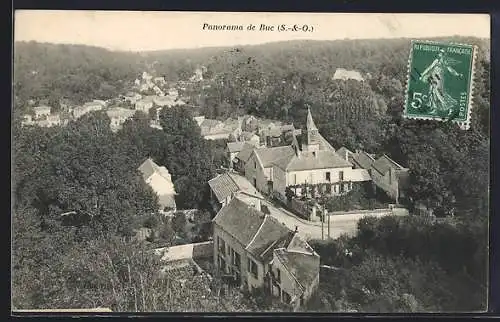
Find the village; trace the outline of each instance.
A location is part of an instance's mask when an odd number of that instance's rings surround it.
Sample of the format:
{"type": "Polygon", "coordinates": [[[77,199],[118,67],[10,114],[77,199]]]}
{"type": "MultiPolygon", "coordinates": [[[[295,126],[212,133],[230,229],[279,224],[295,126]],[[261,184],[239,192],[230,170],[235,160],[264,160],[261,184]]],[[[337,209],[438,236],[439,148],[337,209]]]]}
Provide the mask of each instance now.
{"type": "MultiPolygon", "coordinates": [[[[344,147],[334,148],[319,132],[309,108],[304,130],[277,120],[262,119],[249,115],[222,121],[201,116],[193,116],[204,140],[227,140],[225,151],[228,167],[206,183],[210,191],[211,233],[207,240],[193,242],[192,236],[177,240],[174,246],[155,248],[154,252],[163,258],[166,270],[190,271],[194,266],[202,278],[207,274],[217,276],[229,283],[250,291],[261,289],[294,310],[300,310],[317,290],[321,265],[318,253],[307,243],[311,240],[326,240],[354,234],[359,220],[366,216],[380,217],[389,215],[404,216],[409,212],[401,205],[408,183],[408,169],[397,163],[386,155],[374,155],[361,150],[351,151],[344,147]],[[381,201],[365,209],[355,200],[348,210],[329,207],[327,200],[346,195],[357,189],[362,189],[381,201]]],[[[63,126],[93,111],[105,111],[110,119],[110,127],[114,131],[121,129],[125,121],[139,111],[150,115],[150,127],[160,129],[159,112],[163,107],[186,106],[185,98],[178,93],[191,83],[203,80],[203,68],[197,68],[190,80],[169,86],[163,77],[157,77],[145,72],[135,81],[133,90],[114,99],[104,101],[96,99],[81,106],[72,106],[62,99],[57,113],[42,101],[31,109],[33,113],[24,115],[22,126],[38,125],[42,127],[63,126]]],[[[186,218],[185,231],[193,231],[192,223],[197,209],[177,209],[175,200],[176,192],[168,169],[148,157],[138,168],[144,180],[158,196],[161,214],[171,220],[180,213],[186,218]]],[[[363,81],[363,77],[357,72],[339,68],[333,79],[363,81]]],[[[152,229],[144,227],[137,231],[136,238],[144,241],[151,240],[154,234],[152,229]]]]}

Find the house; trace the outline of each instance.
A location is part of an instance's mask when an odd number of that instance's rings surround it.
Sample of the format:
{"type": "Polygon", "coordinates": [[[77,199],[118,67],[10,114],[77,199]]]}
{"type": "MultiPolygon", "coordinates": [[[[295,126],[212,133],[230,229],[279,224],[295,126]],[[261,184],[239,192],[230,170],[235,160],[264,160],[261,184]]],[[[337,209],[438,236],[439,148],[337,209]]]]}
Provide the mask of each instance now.
{"type": "Polygon", "coordinates": [[[229,203],[236,193],[240,192],[244,192],[244,194],[259,198],[263,198],[262,196],[250,182],[244,177],[235,173],[228,172],[220,175],[208,181],[208,184],[210,188],[210,202],[213,208],[216,213],[223,207],[229,203]]]}
{"type": "Polygon", "coordinates": [[[124,100],[128,102],[132,105],[135,105],[137,101],[141,100],[142,99],[142,95],[138,93],[130,92],[124,97],[124,100]]]}
{"type": "Polygon", "coordinates": [[[351,154],[349,158],[349,161],[353,164],[354,168],[358,168],[365,169],[371,172],[371,168],[373,163],[375,162],[374,156],[363,151],[361,151],[357,150],[356,152],[351,154]]]}
{"type": "Polygon", "coordinates": [[[77,119],[86,114],[94,111],[98,111],[103,109],[104,107],[101,103],[97,102],[88,102],[81,106],[75,107],[73,110],[73,116],[76,120],[77,119]]]}
{"type": "Polygon", "coordinates": [[[257,146],[260,144],[260,137],[254,133],[252,132],[242,131],[239,137],[239,140],[249,142],[257,146]]]}
{"type": "Polygon", "coordinates": [[[205,116],[197,116],[193,118],[199,127],[201,127],[202,122],[205,120],[205,116]]]}
{"type": "Polygon", "coordinates": [[[364,81],[364,79],[361,74],[357,71],[353,70],[347,70],[343,68],[337,68],[334,74],[333,79],[336,80],[348,80],[350,79],[358,81],[364,81]]]}
{"type": "Polygon", "coordinates": [[[169,96],[156,96],[153,100],[154,106],[162,108],[163,107],[168,106],[166,107],[171,107],[175,105],[175,99],[169,96]]]}
{"type": "Polygon", "coordinates": [[[155,77],[153,80],[153,82],[159,85],[165,85],[166,83],[165,79],[163,78],[165,77],[155,77]]]}
{"type": "Polygon", "coordinates": [[[101,105],[102,107],[103,108],[107,106],[107,102],[103,100],[100,100],[94,99],[92,103],[95,103],[101,105]]]}
{"type": "Polygon", "coordinates": [[[290,157],[295,153],[294,149],[290,146],[281,146],[279,147],[253,149],[253,150],[248,160],[245,164],[244,171],[245,177],[262,193],[267,194],[271,194],[273,190],[272,184],[273,180],[273,163],[281,158],[290,157]]]}
{"type": "Polygon", "coordinates": [[[174,186],[172,182],[171,176],[166,168],[162,166],[158,166],[150,157],[145,161],[144,161],[138,169],[141,173],[145,182],[149,185],[158,196],[159,200],[160,210],[162,212],[167,212],[172,210],[176,210],[175,196],[176,194],[174,186]]]}
{"type": "Polygon", "coordinates": [[[247,115],[242,118],[242,130],[245,131],[250,132],[254,132],[258,129],[259,123],[258,119],[255,117],[251,115],[247,115]]]}
{"type": "Polygon", "coordinates": [[[145,96],[140,100],[135,102],[135,109],[147,113],[152,108],[154,104],[154,98],[155,100],[156,96],[145,96]]]}
{"type": "Polygon", "coordinates": [[[228,142],[226,148],[227,160],[228,158],[229,163],[229,167],[232,168],[234,159],[238,153],[242,150],[245,144],[245,142],[241,141],[238,141],[234,142],[228,142]]]}
{"type": "Polygon", "coordinates": [[[353,169],[352,163],[338,155],[328,142],[322,137],[317,128],[312,117],[309,108],[306,125],[306,132],[299,138],[295,137],[291,146],[293,153],[283,156],[272,161],[272,175],[270,184],[273,188],[273,195],[279,198],[283,201],[286,201],[286,188],[289,187],[293,188],[294,192],[299,195],[303,194],[301,185],[318,185],[318,194],[342,194],[352,189],[354,184],[370,181],[370,177],[367,170],[363,169],[353,169]]]}
{"type": "Polygon", "coordinates": [[[22,126],[26,126],[35,124],[35,121],[34,123],[32,115],[28,114],[24,114],[22,118],[21,124],[22,126]]]}
{"type": "Polygon", "coordinates": [[[408,184],[409,178],[409,169],[402,166],[384,154],[372,163],[371,168],[371,177],[375,186],[383,191],[398,203],[401,198],[405,198],[405,190],[408,184]]]}
{"type": "Polygon", "coordinates": [[[235,170],[241,173],[244,173],[245,167],[245,165],[248,161],[253,151],[256,147],[255,145],[248,142],[244,142],[244,143],[240,150],[233,159],[231,167],[235,170]]]}
{"type": "Polygon", "coordinates": [[[35,115],[35,119],[40,119],[47,116],[51,114],[51,108],[50,106],[43,105],[39,106],[33,107],[34,115],[35,115]]]}
{"type": "Polygon", "coordinates": [[[38,125],[42,127],[49,127],[58,126],[62,124],[61,119],[59,114],[53,114],[55,115],[50,115],[46,117],[46,119],[38,121],[37,124],[38,125]]]}
{"type": "Polygon", "coordinates": [[[217,274],[241,287],[250,291],[261,289],[267,293],[276,297],[286,304],[296,309],[304,305],[318,287],[319,281],[319,275],[320,257],[308,244],[299,237],[296,230],[292,231],[273,217],[262,212],[259,203],[253,206],[241,201],[237,195],[226,206],[222,207],[213,220],[214,232],[214,264],[217,274]]]}
{"type": "Polygon", "coordinates": [[[231,137],[237,137],[241,134],[241,129],[239,121],[230,118],[223,122],[217,120],[209,119],[204,118],[200,125],[201,130],[201,134],[206,140],[228,139],[231,137]]]}
{"type": "Polygon", "coordinates": [[[107,110],[106,113],[110,119],[111,120],[110,125],[111,129],[114,131],[120,129],[127,119],[131,118],[136,112],[136,110],[128,109],[120,107],[115,107],[107,110]]]}

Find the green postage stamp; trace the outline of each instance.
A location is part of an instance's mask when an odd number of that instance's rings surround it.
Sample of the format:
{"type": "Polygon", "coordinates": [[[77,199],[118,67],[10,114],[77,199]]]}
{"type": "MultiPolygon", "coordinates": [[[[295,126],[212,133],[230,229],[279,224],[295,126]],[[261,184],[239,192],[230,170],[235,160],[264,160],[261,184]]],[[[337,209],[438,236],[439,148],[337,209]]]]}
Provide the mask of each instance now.
{"type": "Polygon", "coordinates": [[[461,128],[468,130],[472,105],[473,84],[476,50],[475,46],[462,44],[444,43],[421,41],[412,41],[409,60],[408,76],[404,117],[414,119],[420,119],[446,121],[450,120],[459,124],[461,128]]]}

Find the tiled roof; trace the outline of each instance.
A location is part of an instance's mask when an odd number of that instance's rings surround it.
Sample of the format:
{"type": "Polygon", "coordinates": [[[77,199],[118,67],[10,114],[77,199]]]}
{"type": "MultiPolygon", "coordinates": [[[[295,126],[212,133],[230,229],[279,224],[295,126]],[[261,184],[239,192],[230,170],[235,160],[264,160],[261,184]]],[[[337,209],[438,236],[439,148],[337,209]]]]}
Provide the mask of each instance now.
{"type": "Polygon", "coordinates": [[[352,157],[352,162],[357,164],[361,167],[365,169],[369,169],[372,165],[375,160],[370,155],[363,151],[359,151],[359,152],[352,154],[351,159],[352,157]]]}
{"type": "Polygon", "coordinates": [[[242,150],[245,144],[245,142],[241,141],[237,142],[229,142],[227,143],[227,147],[230,153],[239,152],[242,150]]]}
{"type": "Polygon", "coordinates": [[[278,147],[266,148],[255,149],[255,152],[259,158],[262,163],[262,166],[265,168],[272,166],[273,162],[278,160],[295,154],[294,149],[290,146],[282,146],[278,147]]]}
{"type": "Polygon", "coordinates": [[[276,219],[269,215],[266,215],[262,224],[253,239],[247,247],[247,250],[256,257],[261,260],[270,259],[272,254],[272,250],[282,246],[280,242],[289,241],[292,233],[284,224],[279,223],[276,219]]]}
{"type": "Polygon", "coordinates": [[[344,159],[347,160],[349,160],[349,157],[354,153],[345,147],[342,147],[335,152],[344,159]]]}
{"type": "Polygon", "coordinates": [[[372,165],[372,167],[380,173],[383,174],[387,173],[391,168],[395,170],[404,170],[404,168],[391,159],[386,155],[385,154],[378,158],[372,165]]]}
{"type": "Polygon", "coordinates": [[[300,152],[299,156],[295,155],[288,160],[284,158],[279,159],[275,164],[283,170],[294,171],[334,168],[349,167],[353,166],[349,162],[343,159],[334,152],[330,150],[316,151],[316,156],[314,156],[312,152],[300,152]]]}
{"type": "Polygon", "coordinates": [[[253,145],[247,142],[246,141],[242,149],[235,157],[243,162],[247,162],[251,155],[254,149],[256,149],[257,148],[253,145]]]}
{"type": "Polygon", "coordinates": [[[208,181],[209,186],[214,193],[218,201],[221,202],[225,200],[230,195],[239,191],[243,191],[249,194],[259,196],[257,197],[262,197],[261,195],[255,188],[246,178],[236,174],[232,173],[224,173],[208,181]]]}
{"type": "Polygon", "coordinates": [[[288,251],[282,248],[283,249],[277,249],[273,252],[278,259],[285,267],[295,278],[300,285],[304,288],[312,284],[319,274],[320,258],[317,254],[309,254],[301,252],[292,251],[288,251]]]}
{"type": "Polygon", "coordinates": [[[220,210],[213,220],[214,223],[233,237],[240,243],[246,247],[257,233],[264,219],[265,215],[249,205],[235,197],[225,206],[220,210]]]}

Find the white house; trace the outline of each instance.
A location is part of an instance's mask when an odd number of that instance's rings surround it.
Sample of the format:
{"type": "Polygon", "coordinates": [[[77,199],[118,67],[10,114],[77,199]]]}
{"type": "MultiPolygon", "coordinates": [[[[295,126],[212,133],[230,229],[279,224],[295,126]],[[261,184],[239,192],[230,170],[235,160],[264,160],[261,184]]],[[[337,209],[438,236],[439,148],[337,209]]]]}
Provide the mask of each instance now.
{"type": "Polygon", "coordinates": [[[162,166],[158,166],[151,158],[149,158],[142,163],[138,170],[140,171],[145,181],[153,190],[157,194],[159,199],[160,209],[161,212],[166,212],[176,210],[175,196],[176,194],[174,186],[170,174],[166,168],[162,166]]]}
{"type": "Polygon", "coordinates": [[[40,119],[44,117],[49,116],[51,113],[51,108],[50,106],[42,105],[43,106],[38,106],[33,108],[35,116],[35,119],[40,119]]]}

